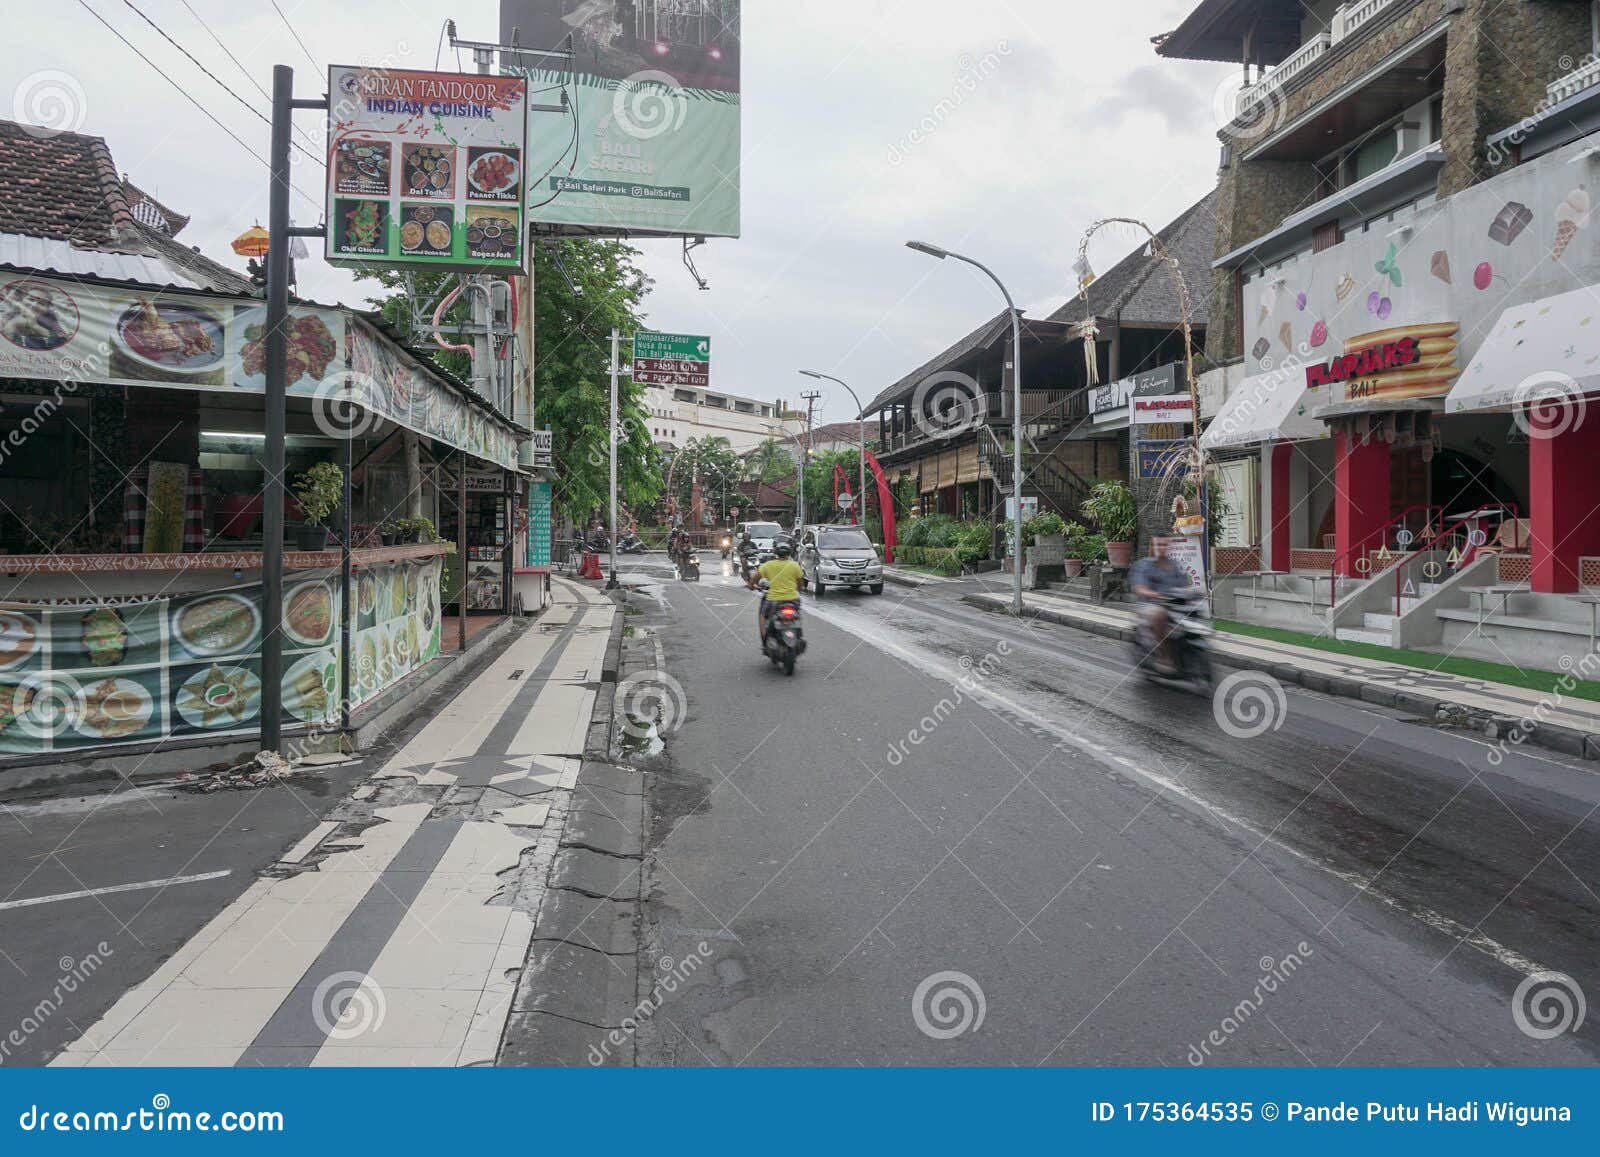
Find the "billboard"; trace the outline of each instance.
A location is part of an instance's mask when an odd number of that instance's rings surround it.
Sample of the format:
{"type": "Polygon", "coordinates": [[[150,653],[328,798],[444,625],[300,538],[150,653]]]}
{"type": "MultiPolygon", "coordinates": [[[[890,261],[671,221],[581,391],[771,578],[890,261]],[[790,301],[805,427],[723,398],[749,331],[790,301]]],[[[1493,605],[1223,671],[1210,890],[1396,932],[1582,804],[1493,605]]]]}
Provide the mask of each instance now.
{"type": "Polygon", "coordinates": [[[537,97],[530,109],[526,220],[566,232],[638,235],[738,236],[740,228],[740,0],[500,0],[500,41],[531,47],[522,55],[502,54],[503,64],[524,77],[537,97]],[[571,52],[554,57],[535,50],[571,52]]]}
{"type": "Polygon", "coordinates": [[[527,85],[522,79],[503,76],[426,72],[335,65],[330,67],[325,257],[335,265],[519,271],[524,267],[522,208],[526,190],[527,85]]]}

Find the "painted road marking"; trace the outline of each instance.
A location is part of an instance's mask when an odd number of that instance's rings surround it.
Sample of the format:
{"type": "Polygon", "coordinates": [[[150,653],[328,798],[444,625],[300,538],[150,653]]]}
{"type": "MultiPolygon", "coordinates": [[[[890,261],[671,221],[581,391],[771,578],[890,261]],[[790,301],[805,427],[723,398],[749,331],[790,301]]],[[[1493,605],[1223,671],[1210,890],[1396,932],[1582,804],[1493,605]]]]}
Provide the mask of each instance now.
{"type": "Polygon", "coordinates": [[[103,887],[0,903],[0,911],[46,904],[115,893],[129,892],[218,879],[231,874],[231,868],[214,872],[103,887]]]}

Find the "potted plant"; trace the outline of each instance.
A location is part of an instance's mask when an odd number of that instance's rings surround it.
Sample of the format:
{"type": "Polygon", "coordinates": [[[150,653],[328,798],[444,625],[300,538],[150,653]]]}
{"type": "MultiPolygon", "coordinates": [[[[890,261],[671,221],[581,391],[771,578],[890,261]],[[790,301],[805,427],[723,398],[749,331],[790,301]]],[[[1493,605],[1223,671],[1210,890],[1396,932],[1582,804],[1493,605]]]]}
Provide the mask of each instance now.
{"type": "Polygon", "coordinates": [[[396,542],[405,543],[432,544],[440,541],[433,523],[427,517],[408,517],[397,520],[393,523],[396,542]]]}
{"type": "Polygon", "coordinates": [[[1127,484],[1119,480],[1108,480],[1095,485],[1082,506],[1083,514],[1097,525],[1099,533],[1104,536],[1108,562],[1114,567],[1125,567],[1130,564],[1138,530],[1138,511],[1134,497],[1127,484]]]}
{"type": "Polygon", "coordinates": [[[1046,511],[1036,516],[1025,524],[1025,533],[1032,536],[1034,545],[1043,548],[1063,548],[1065,544],[1066,521],[1054,511],[1046,511]]]}
{"type": "Polygon", "coordinates": [[[330,462],[319,462],[297,477],[293,489],[304,520],[297,533],[300,550],[321,552],[326,549],[329,533],[327,521],[342,505],[344,482],[343,472],[337,464],[330,462]]]}
{"type": "Polygon", "coordinates": [[[1079,577],[1086,563],[1081,553],[1082,541],[1087,534],[1087,529],[1077,522],[1066,522],[1062,533],[1063,545],[1063,564],[1067,579],[1079,577]]]}

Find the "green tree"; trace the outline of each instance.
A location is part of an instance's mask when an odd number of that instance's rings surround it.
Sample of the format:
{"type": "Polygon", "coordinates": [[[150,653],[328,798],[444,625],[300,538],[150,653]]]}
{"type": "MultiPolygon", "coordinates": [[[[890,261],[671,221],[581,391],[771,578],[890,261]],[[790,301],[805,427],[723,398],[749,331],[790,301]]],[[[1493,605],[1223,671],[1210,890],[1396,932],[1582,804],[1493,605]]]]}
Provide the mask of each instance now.
{"type": "Polygon", "coordinates": [[[744,463],[725,437],[714,436],[701,439],[693,439],[679,452],[673,474],[673,487],[679,513],[687,518],[690,513],[694,478],[699,477],[703,502],[714,521],[720,519],[727,508],[741,504],[737,485],[743,476],[744,463]]]}
{"type": "Polygon", "coordinates": [[[805,471],[805,495],[808,520],[819,523],[833,521],[840,513],[834,499],[834,486],[835,466],[842,466],[849,483],[849,490],[853,493],[857,486],[859,463],[859,452],[852,449],[818,452],[811,455],[805,471]]]}
{"type": "Polygon", "coordinates": [[[745,458],[747,479],[770,483],[793,474],[795,467],[794,456],[785,444],[776,439],[767,439],[745,458]]]}
{"type": "MultiPolygon", "coordinates": [[[[634,263],[639,251],[623,242],[576,238],[532,245],[535,276],[535,426],[553,431],[556,502],[564,514],[581,524],[605,507],[609,488],[609,393],[610,331],[614,326],[627,338],[642,326],[641,308],[651,281],[634,263]]],[[[618,501],[629,508],[647,508],[659,498],[663,484],[641,388],[624,377],[619,388],[618,501]]],[[[368,299],[422,353],[463,378],[471,375],[468,355],[430,349],[431,343],[413,329],[403,273],[384,271],[357,275],[386,291],[368,299]]],[[[429,302],[458,283],[457,274],[412,272],[409,277],[420,299],[429,302]]],[[[441,317],[442,324],[466,325],[470,313],[463,294],[441,317]]]]}

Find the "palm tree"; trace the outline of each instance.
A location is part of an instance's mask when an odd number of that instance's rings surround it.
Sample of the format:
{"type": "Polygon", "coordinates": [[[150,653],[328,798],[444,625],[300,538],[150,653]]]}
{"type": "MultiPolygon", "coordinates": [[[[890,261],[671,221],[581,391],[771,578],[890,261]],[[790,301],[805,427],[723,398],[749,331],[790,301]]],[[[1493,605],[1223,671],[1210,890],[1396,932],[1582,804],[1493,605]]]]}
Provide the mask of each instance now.
{"type": "Polygon", "coordinates": [[[775,439],[767,439],[746,456],[746,475],[748,479],[769,483],[794,471],[794,459],[785,445],[775,439]]]}

